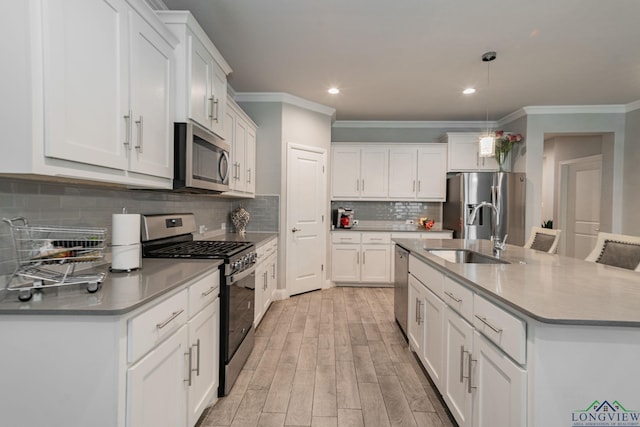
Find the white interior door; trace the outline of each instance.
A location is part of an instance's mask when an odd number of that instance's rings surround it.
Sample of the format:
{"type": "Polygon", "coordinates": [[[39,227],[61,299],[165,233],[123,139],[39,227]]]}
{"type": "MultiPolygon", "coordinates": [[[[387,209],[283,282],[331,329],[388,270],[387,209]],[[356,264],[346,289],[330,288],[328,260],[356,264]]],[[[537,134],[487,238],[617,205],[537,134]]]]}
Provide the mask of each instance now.
{"type": "Polygon", "coordinates": [[[595,245],[597,236],[600,226],[602,158],[598,156],[592,156],[563,165],[562,179],[563,183],[563,192],[567,191],[561,198],[561,204],[565,203],[566,207],[560,210],[565,213],[565,221],[566,233],[564,255],[583,259],[591,252],[595,245]]]}
{"type": "Polygon", "coordinates": [[[296,146],[289,144],[288,149],[287,178],[287,214],[286,281],[290,296],[297,294],[321,288],[324,280],[324,269],[326,253],[326,226],[325,222],[326,200],[326,182],[325,173],[326,151],[309,147],[296,146]]]}

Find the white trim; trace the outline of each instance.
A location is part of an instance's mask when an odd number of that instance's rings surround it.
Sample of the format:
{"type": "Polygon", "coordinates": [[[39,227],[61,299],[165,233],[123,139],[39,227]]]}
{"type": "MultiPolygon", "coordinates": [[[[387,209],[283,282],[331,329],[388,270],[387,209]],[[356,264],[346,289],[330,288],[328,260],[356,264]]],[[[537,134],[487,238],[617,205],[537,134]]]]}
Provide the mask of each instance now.
{"type": "MultiPolygon", "coordinates": [[[[364,121],[335,121],[332,126],[334,128],[448,128],[452,129],[467,128],[487,128],[487,121],[373,121],[364,121]]],[[[496,127],[497,123],[498,122],[493,121],[489,122],[488,121],[489,127],[496,127]]]]}
{"type": "Polygon", "coordinates": [[[561,114],[607,114],[626,113],[626,106],[622,104],[613,104],[611,105],[570,105],[548,106],[528,106],[523,108],[527,115],[561,114]]]}
{"type": "Polygon", "coordinates": [[[226,75],[231,73],[232,69],[220,52],[202,28],[194,16],[188,11],[181,11],[167,10],[165,11],[157,11],[156,14],[165,25],[176,24],[186,25],[191,32],[199,39],[214,58],[217,63],[223,70],[226,75]]]}
{"type": "Polygon", "coordinates": [[[626,110],[625,110],[627,113],[630,112],[640,109],[640,100],[629,103],[629,104],[626,105],[626,110]]]}
{"type": "Polygon", "coordinates": [[[499,128],[502,127],[506,124],[510,123],[520,118],[527,116],[527,113],[524,108],[522,108],[513,112],[502,118],[497,121],[498,126],[495,126],[499,128]]]}
{"type": "Polygon", "coordinates": [[[292,105],[329,116],[333,117],[336,113],[336,109],[286,93],[280,92],[236,92],[235,98],[236,102],[278,102],[292,105]]]}
{"type": "Polygon", "coordinates": [[[273,296],[273,300],[284,300],[289,298],[290,296],[288,291],[289,290],[285,288],[279,289],[281,288],[274,290],[273,296]]]}
{"type": "Polygon", "coordinates": [[[144,0],[152,9],[157,10],[168,10],[168,8],[165,3],[161,0],[144,0]]]}

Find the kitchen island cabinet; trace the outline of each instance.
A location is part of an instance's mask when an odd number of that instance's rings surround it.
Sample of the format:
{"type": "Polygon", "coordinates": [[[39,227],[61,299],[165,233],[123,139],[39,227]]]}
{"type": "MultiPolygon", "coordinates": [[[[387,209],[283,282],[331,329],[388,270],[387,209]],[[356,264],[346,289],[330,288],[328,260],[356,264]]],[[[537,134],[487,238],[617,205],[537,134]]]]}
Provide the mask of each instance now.
{"type": "MultiPolygon", "coordinates": [[[[468,250],[491,256],[492,244],[488,241],[464,240],[427,240],[394,239],[395,243],[410,251],[409,274],[445,306],[445,323],[441,345],[436,340],[430,344],[422,336],[423,348],[415,350],[430,376],[434,377],[423,359],[428,346],[437,354],[442,350],[444,368],[440,379],[434,382],[459,426],[513,426],[536,427],[556,425],[578,426],[589,420],[611,415],[615,421],[631,420],[639,415],[635,408],[640,406],[637,383],[631,379],[640,374],[637,360],[640,355],[640,317],[636,304],[640,297],[640,279],[636,272],[535,251],[510,245],[499,256],[504,263],[485,264],[457,263],[436,255],[439,250],[468,250]],[[613,410],[602,416],[601,405],[592,406],[594,401],[611,403],[613,410]],[[432,279],[438,275],[444,276],[444,284],[435,286],[432,279]]],[[[424,331],[429,329],[429,318],[425,317],[424,331]]]]}
{"type": "Polygon", "coordinates": [[[2,173],[53,176],[68,179],[91,180],[138,187],[171,188],[173,175],[173,116],[175,65],[174,49],[178,42],[143,0],[99,0],[28,1],[29,7],[13,4],[3,12],[13,16],[10,24],[16,26],[11,38],[27,37],[26,41],[15,40],[30,48],[23,58],[4,58],[15,66],[24,68],[20,80],[4,80],[5,103],[29,93],[27,113],[14,123],[6,140],[15,140],[13,155],[0,160],[2,173]]]}
{"type": "Polygon", "coordinates": [[[48,289],[36,293],[30,302],[20,302],[14,292],[0,291],[0,322],[11,327],[0,328],[0,338],[5,346],[17,350],[3,352],[0,356],[3,384],[10,391],[0,402],[3,424],[29,427],[43,425],[115,427],[141,426],[192,427],[206,406],[217,400],[219,276],[217,261],[180,261],[169,263],[164,260],[145,259],[141,270],[130,273],[111,273],[98,292],[89,295],[83,287],[70,286],[48,289]]]}

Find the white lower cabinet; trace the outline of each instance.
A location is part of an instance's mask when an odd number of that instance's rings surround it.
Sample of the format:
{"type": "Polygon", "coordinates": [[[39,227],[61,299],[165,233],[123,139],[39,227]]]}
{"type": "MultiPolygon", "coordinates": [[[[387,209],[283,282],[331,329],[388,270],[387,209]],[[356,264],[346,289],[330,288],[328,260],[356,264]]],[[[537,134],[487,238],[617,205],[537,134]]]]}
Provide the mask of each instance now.
{"type": "Polygon", "coordinates": [[[256,265],[255,276],[255,292],[254,315],[254,326],[256,328],[268,310],[273,300],[274,293],[277,288],[277,283],[278,277],[277,270],[278,248],[277,238],[274,238],[258,247],[256,251],[258,260],[256,265]]]}
{"type": "Polygon", "coordinates": [[[407,336],[412,350],[421,357],[424,352],[424,338],[425,334],[424,309],[425,296],[427,289],[413,276],[409,274],[408,285],[408,296],[409,300],[408,311],[408,327],[407,336]]]}
{"type": "Polygon", "coordinates": [[[219,379],[219,333],[220,303],[218,297],[215,302],[210,304],[196,315],[188,322],[189,336],[189,350],[187,351],[190,363],[190,373],[187,378],[189,379],[187,414],[188,414],[188,426],[194,426],[206,408],[217,394],[219,379]]]}
{"type": "Polygon", "coordinates": [[[219,376],[219,272],[215,271],[198,279],[186,289],[128,320],[128,360],[133,363],[127,368],[126,426],[131,427],[193,427],[208,405],[216,400],[219,376]]]}
{"type": "Polygon", "coordinates": [[[517,365],[504,354],[487,341],[477,330],[473,337],[473,352],[471,358],[473,383],[471,387],[473,399],[473,427],[503,427],[526,426],[526,371],[517,365]]]}
{"type": "Polygon", "coordinates": [[[181,427],[187,425],[187,417],[185,417],[185,406],[187,398],[188,385],[185,381],[188,375],[185,368],[185,359],[188,354],[188,332],[186,326],[182,326],[179,330],[141,360],[130,367],[127,371],[127,420],[126,425],[130,427],[181,427]]]}
{"type": "Polygon", "coordinates": [[[472,396],[470,392],[469,371],[473,341],[473,327],[448,306],[445,313],[444,344],[444,357],[445,365],[444,382],[440,390],[446,404],[460,427],[470,427],[472,423],[472,396]]]}
{"type": "Polygon", "coordinates": [[[470,289],[413,257],[410,261],[408,312],[409,316],[408,337],[411,348],[416,354],[438,389],[459,427],[510,427],[527,425],[527,371],[524,366],[526,362],[526,327],[524,322],[485,298],[479,296],[470,289]],[[441,298],[430,289],[442,294],[441,298]]]}
{"type": "Polygon", "coordinates": [[[375,232],[351,232],[339,231],[332,233],[331,260],[331,278],[333,282],[340,283],[391,283],[392,246],[389,233],[375,232]]]}

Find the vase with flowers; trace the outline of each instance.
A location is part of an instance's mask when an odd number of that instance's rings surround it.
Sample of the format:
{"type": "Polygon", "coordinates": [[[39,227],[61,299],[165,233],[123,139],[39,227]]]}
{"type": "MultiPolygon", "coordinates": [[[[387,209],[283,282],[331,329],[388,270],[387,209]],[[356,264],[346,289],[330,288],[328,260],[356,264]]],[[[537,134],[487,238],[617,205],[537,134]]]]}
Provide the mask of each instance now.
{"type": "Polygon", "coordinates": [[[520,143],[523,139],[521,134],[506,133],[501,130],[495,132],[495,157],[499,165],[499,170],[504,172],[504,164],[506,160],[508,153],[514,148],[515,144],[520,143]]]}

